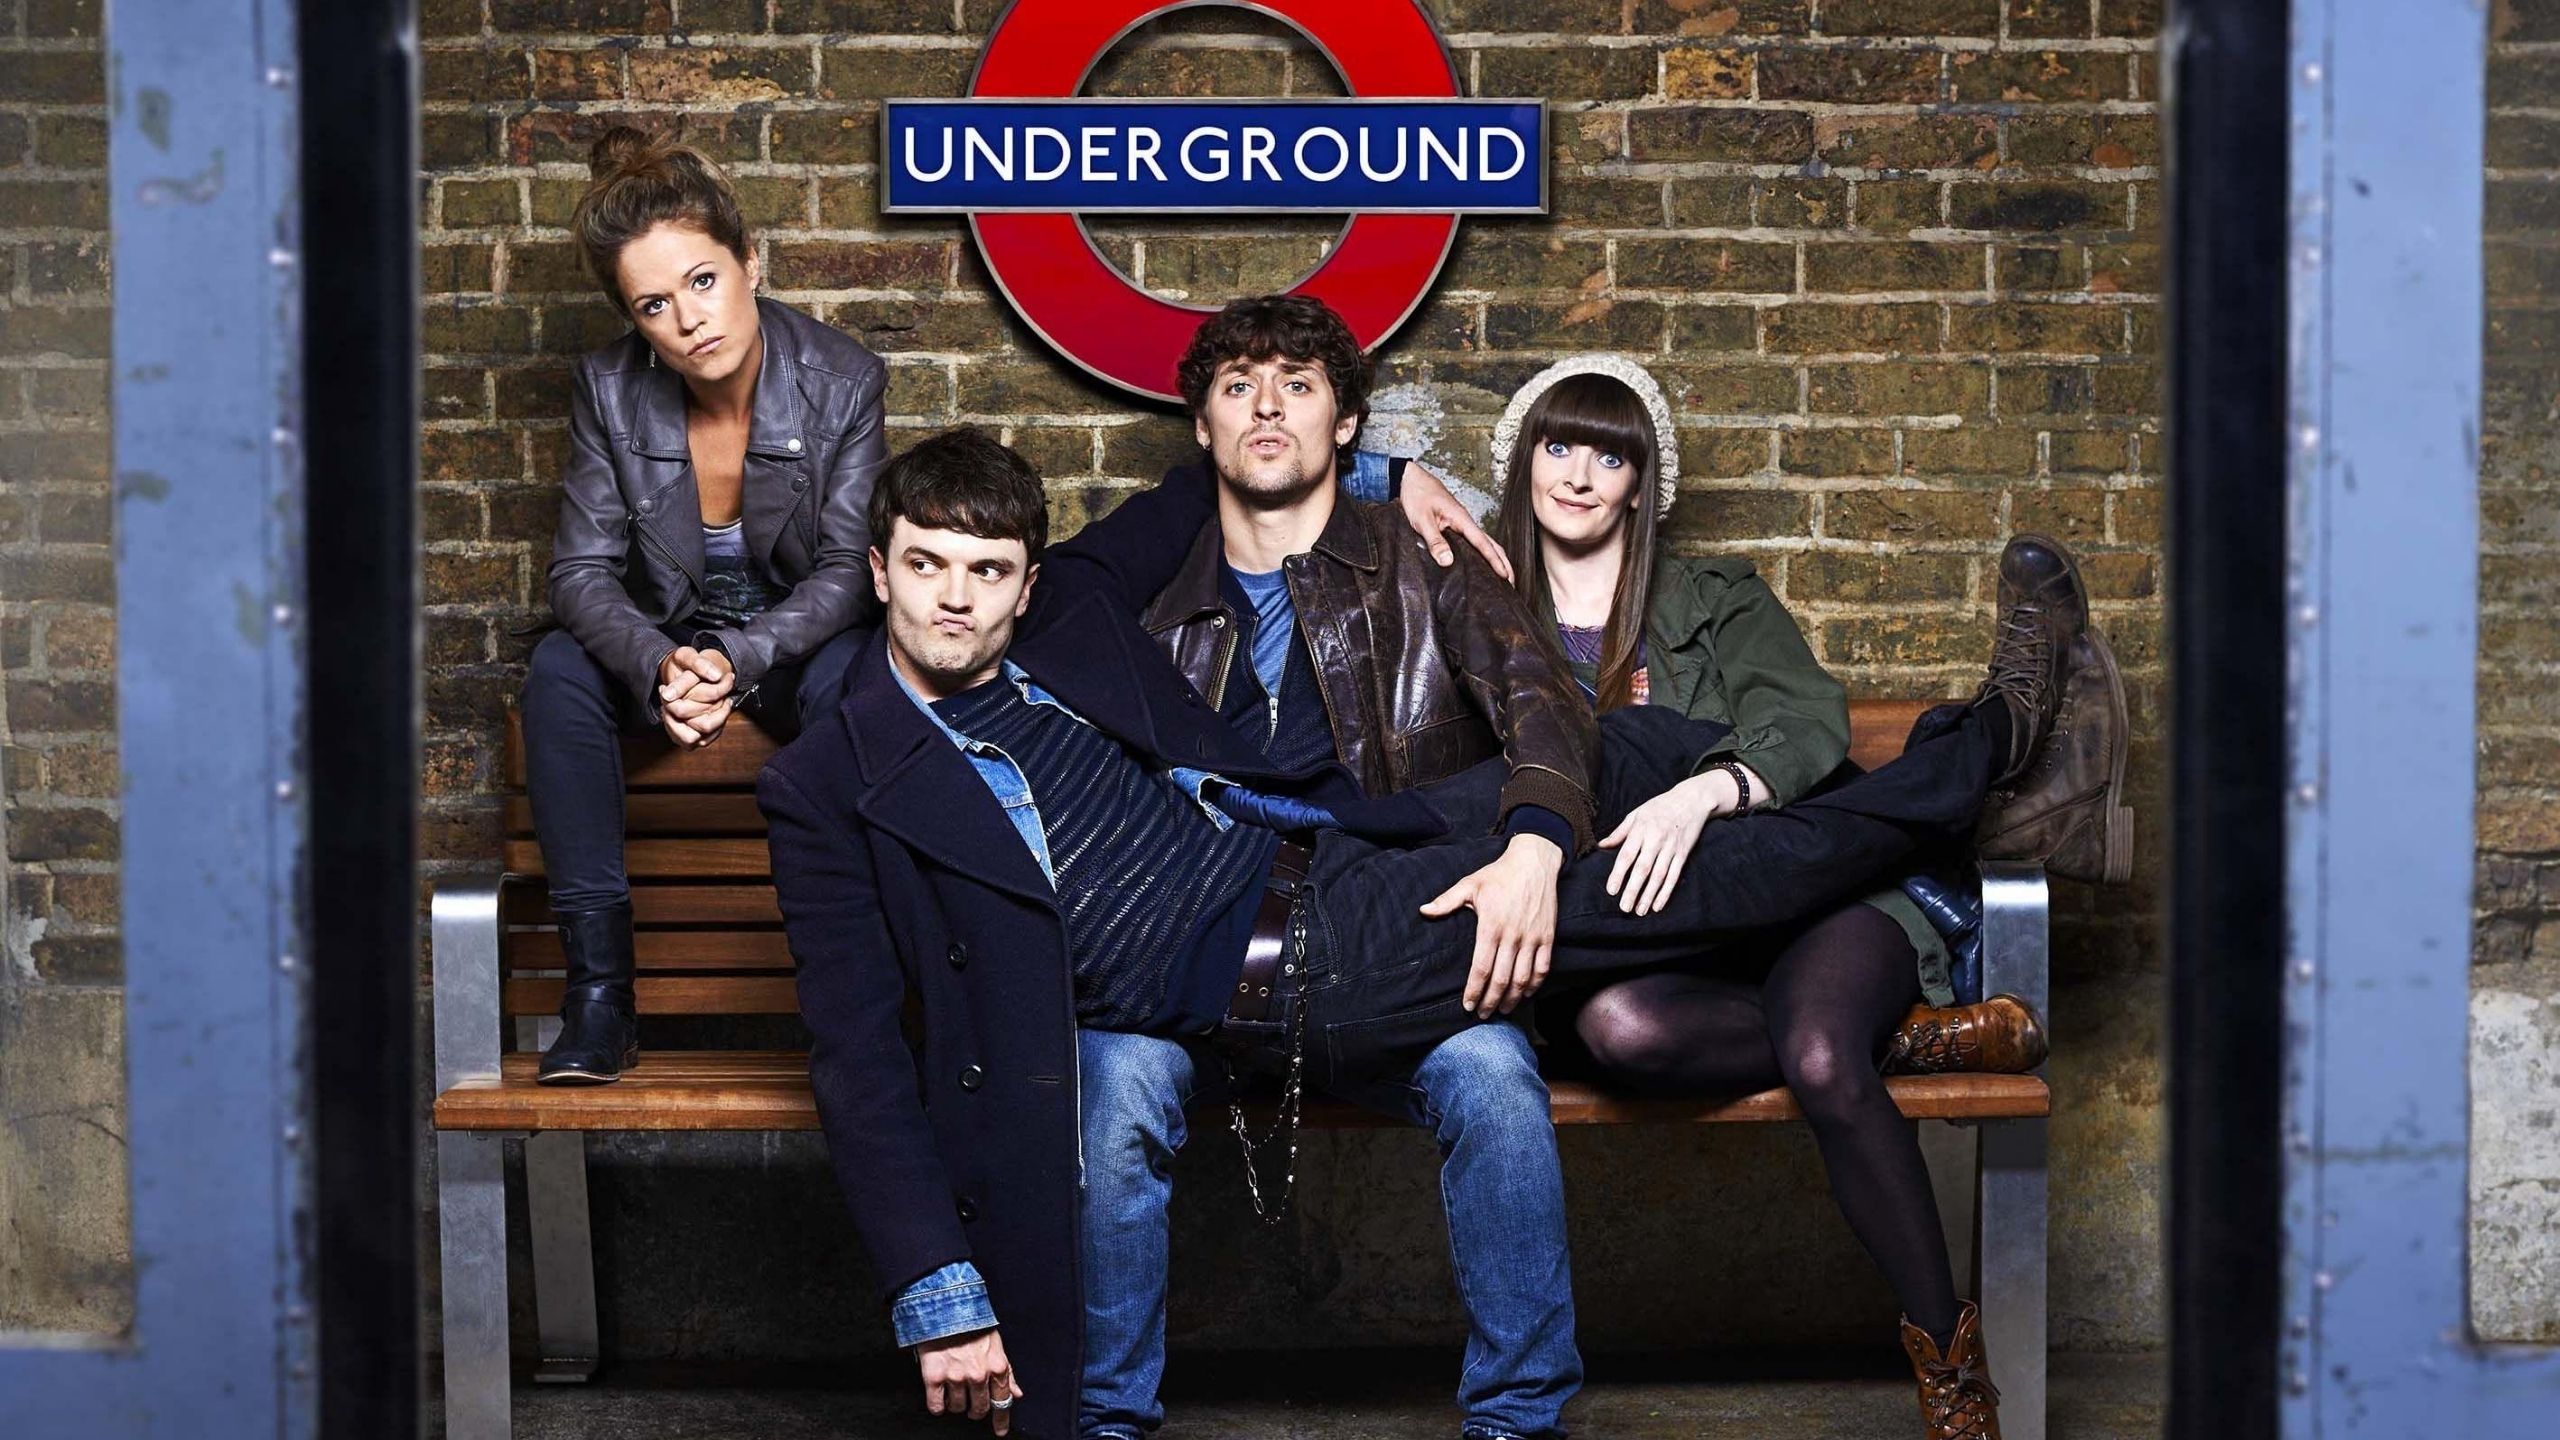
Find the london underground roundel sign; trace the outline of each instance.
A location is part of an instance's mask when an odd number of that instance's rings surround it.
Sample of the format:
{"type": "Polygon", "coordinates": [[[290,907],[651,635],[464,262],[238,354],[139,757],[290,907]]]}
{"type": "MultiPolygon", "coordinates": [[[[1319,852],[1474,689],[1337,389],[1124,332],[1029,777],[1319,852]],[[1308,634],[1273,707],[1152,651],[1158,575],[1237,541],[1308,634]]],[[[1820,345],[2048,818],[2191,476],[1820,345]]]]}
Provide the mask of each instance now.
{"type": "Polygon", "coordinates": [[[1200,0],[1017,0],[993,28],[964,100],[890,100],[883,110],[883,211],[890,213],[966,213],[992,277],[1007,300],[1043,339],[1091,373],[1142,395],[1176,400],[1175,363],[1210,309],[1175,303],[1141,290],[1095,250],[1078,219],[1082,213],[1224,214],[1291,211],[1350,212],[1353,217],[1327,258],[1293,290],[1323,300],[1344,317],[1365,350],[1385,339],[1418,307],[1448,256],[1462,213],[1542,213],[1546,207],[1543,102],[1461,98],[1452,60],[1417,0],[1264,0],[1248,6],[1296,25],[1339,69],[1351,99],[1253,101],[1116,99],[1076,96],[1094,63],[1145,20],[1200,0]]]}

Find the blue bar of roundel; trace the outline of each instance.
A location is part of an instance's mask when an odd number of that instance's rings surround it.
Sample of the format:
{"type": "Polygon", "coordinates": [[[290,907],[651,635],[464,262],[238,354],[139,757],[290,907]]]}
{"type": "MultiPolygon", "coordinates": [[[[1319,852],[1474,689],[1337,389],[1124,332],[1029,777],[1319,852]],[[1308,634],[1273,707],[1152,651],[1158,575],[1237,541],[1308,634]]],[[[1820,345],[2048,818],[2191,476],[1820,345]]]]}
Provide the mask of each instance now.
{"type": "Polygon", "coordinates": [[[1155,101],[1122,99],[1037,100],[889,100],[884,120],[885,206],[887,211],[1222,211],[1287,209],[1542,213],[1545,207],[1544,106],[1536,100],[1155,101]]]}

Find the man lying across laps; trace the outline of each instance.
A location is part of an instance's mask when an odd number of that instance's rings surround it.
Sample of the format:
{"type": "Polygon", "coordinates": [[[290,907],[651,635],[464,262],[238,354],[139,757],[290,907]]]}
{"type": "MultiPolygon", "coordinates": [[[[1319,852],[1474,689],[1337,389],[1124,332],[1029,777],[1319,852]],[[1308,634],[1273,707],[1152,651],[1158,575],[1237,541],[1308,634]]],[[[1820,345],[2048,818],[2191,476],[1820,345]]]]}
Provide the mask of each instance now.
{"type": "MultiPolygon", "coordinates": [[[[930,1407],[1021,1419],[1029,1436],[1072,1434],[1080,1353],[1076,1026],[1218,1038],[1244,1064],[1354,1095],[1400,1074],[1480,1016],[1461,1005],[1475,947],[1472,911],[1428,918],[1422,908],[1511,843],[1493,830],[1508,765],[1492,760],[1439,785],[1372,798],[1333,760],[1287,769],[1264,758],[1180,679],[1090,564],[1065,563],[1036,584],[1047,522],[1040,480],[1018,456],[973,431],[924,441],[881,472],[872,501],[874,574],[888,622],[854,662],[837,722],[814,727],[766,767],[758,787],[812,1052],[812,1087],[850,1211],[924,1374],[930,1407]],[[1238,982],[1268,893],[1285,903],[1287,945],[1268,968],[1272,1009],[1257,1021],[1259,984],[1238,982]],[[910,1049],[900,1018],[909,990],[921,1001],[920,1044],[910,1049]]],[[[1795,805],[1708,828],[1664,908],[1633,916],[1608,891],[1609,855],[1569,864],[1559,880],[1553,962],[1568,971],[1676,961],[1730,934],[1813,915],[1862,890],[1920,845],[1966,833],[1989,786],[2026,769],[2053,720],[2060,661],[2021,673],[2021,649],[2005,647],[1977,701],[1936,711],[1893,765],[1795,805]]],[[[1601,813],[1684,775],[1696,738],[1642,721],[1613,733],[1601,813]]],[[[2062,622],[2021,601],[2003,632],[2062,622]]],[[[2035,657],[2069,654],[2049,636],[2035,657]]]]}

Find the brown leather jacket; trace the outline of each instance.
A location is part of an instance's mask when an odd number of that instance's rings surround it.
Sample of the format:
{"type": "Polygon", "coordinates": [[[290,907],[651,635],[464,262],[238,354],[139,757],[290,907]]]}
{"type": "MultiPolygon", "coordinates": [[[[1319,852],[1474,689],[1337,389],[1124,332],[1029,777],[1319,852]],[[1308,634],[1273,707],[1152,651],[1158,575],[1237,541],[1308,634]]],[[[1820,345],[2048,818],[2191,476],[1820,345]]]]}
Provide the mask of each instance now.
{"type": "MultiPolygon", "coordinates": [[[[1514,589],[1464,543],[1455,544],[1459,564],[1443,569],[1395,509],[1343,497],[1312,550],[1284,561],[1283,571],[1325,703],[1339,758],[1371,795],[1384,795],[1444,778],[1499,754],[1512,766],[1499,803],[1503,818],[1523,803],[1551,810],[1572,825],[1575,856],[1591,849],[1598,730],[1553,639],[1514,589]]],[[[1200,694],[1217,708],[1238,657],[1238,620],[1220,596],[1221,531],[1214,518],[1201,532],[1179,576],[1154,600],[1142,619],[1200,694]]]]}

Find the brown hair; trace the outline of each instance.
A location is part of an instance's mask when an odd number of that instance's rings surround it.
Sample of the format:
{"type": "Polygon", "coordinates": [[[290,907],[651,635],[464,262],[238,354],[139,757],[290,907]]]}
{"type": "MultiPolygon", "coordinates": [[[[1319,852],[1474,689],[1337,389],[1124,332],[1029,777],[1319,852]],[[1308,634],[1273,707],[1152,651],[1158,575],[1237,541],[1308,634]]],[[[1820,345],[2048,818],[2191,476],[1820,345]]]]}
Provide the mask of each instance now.
{"type": "Polygon", "coordinates": [[[1178,388],[1195,417],[1205,409],[1208,392],[1220,368],[1236,360],[1261,361],[1277,358],[1320,362],[1335,394],[1338,414],[1367,419],[1370,367],[1346,321],[1321,301],[1304,295],[1283,294],[1246,297],[1231,302],[1197,328],[1177,367],[1178,388]]]}
{"type": "Polygon", "coordinates": [[[691,146],[626,125],[615,125],[598,138],[590,152],[591,183],[576,205],[569,226],[589,274],[617,309],[629,313],[619,289],[617,270],[620,251],[658,225],[672,223],[692,227],[729,250],[743,265],[748,257],[748,235],[732,181],[714,161],[691,146]]]}
{"type": "Polygon", "coordinates": [[[901,517],[921,528],[955,531],[993,540],[1018,539],[1025,543],[1029,563],[1038,563],[1045,546],[1048,517],[1040,474],[1021,455],[977,428],[963,426],[929,436],[888,462],[876,475],[867,514],[873,545],[885,552],[894,522],[901,517]]]}
{"type": "Polygon", "coordinates": [[[1632,680],[1648,619],[1650,581],[1656,546],[1657,437],[1644,403],[1624,383],[1602,374],[1569,375],[1548,389],[1526,412],[1504,469],[1502,497],[1492,532],[1506,551],[1521,591],[1542,614],[1552,615],[1531,491],[1531,458],[1538,446],[1551,440],[1617,455],[1633,466],[1620,572],[1604,632],[1597,676],[1595,708],[1604,712],[1631,702],[1632,680]]]}

